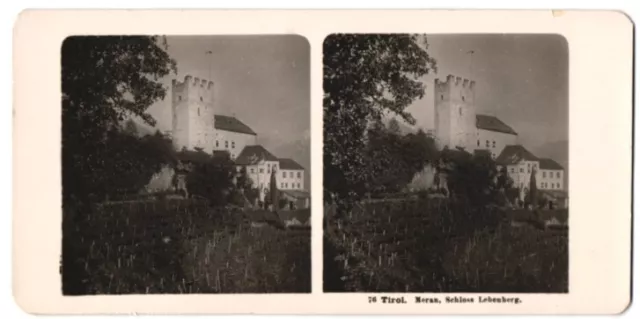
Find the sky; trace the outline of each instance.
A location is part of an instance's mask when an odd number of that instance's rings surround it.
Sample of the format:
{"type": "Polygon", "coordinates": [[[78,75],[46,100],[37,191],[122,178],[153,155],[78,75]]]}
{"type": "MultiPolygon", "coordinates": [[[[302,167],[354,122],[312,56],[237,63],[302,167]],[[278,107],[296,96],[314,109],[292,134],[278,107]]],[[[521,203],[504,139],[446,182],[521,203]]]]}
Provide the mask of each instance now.
{"type": "Polygon", "coordinates": [[[427,35],[428,46],[427,52],[437,61],[437,74],[430,74],[422,78],[427,86],[424,97],[410,105],[407,110],[415,117],[417,126],[425,130],[433,129],[434,78],[445,79],[447,75],[451,74],[476,81],[476,113],[494,115],[518,132],[518,142],[526,147],[535,148],[545,144],[562,141],[568,141],[568,45],[564,38],[558,35],[511,35],[427,35]],[[469,50],[475,53],[468,54],[469,50]]]}
{"type": "Polygon", "coordinates": [[[167,36],[168,52],[177,63],[178,75],[171,74],[161,80],[169,90],[164,100],[157,102],[147,110],[157,121],[156,128],[162,131],[171,130],[171,80],[175,78],[182,82],[187,74],[197,77],[211,79],[217,88],[216,93],[216,114],[235,116],[254,130],[258,135],[258,143],[273,145],[288,143],[309,136],[310,124],[310,48],[305,38],[293,35],[259,36],[167,36]],[[205,53],[212,50],[210,56],[205,53]]]}

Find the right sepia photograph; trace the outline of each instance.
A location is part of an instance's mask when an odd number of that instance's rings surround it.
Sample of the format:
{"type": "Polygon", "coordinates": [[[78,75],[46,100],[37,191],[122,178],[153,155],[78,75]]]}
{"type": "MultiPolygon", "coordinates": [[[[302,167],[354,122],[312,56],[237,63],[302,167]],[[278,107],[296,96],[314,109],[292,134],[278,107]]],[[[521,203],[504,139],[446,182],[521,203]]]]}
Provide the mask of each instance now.
{"type": "Polygon", "coordinates": [[[324,292],[569,293],[568,199],[569,149],[569,49],[565,37],[555,34],[331,34],[323,42],[323,85],[324,245],[323,288],[324,292]]]}

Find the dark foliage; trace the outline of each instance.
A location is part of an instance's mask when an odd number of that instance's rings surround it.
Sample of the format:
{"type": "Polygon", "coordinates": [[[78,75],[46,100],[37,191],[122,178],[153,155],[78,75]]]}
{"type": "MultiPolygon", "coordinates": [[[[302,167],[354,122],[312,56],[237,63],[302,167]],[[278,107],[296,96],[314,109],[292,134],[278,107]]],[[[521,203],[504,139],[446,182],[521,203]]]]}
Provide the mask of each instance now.
{"type": "Polygon", "coordinates": [[[371,122],[376,122],[381,120],[385,112],[397,115],[411,124],[415,120],[404,110],[414,100],[424,95],[424,84],[419,81],[420,77],[435,69],[435,60],[428,55],[426,38],[418,35],[384,34],[335,34],[326,38],[323,45],[324,124],[324,180],[325,198],[342,199],[362,196],[367,190],[367,184],[373,172],[369,169],[365,137],[367,128],[371,122]]]}
{"type": "Polygon", "coordinates": [[[144,150],[151,146],[128,134],[119,134],[121,123],[127,118],[136,117],[151,125],[155,125],[155,120],[145,111],[151,104],[165,96],[166,90],[158,80],[172,71],[176,72],[175,63],[166,52],[166,43],[162,43],[158,37],[138,36],[78,36],[67,38],[63,43],[61,52],[62,96],[62,169],[63,202],[66,206],[72,198],[86,202],[90,197],[105,198],[140,185],[142,177],[159,166],[161,159],[154,163],[144,150]]]}
{"type": "Polygon", "coordinates": [[[227,156],[220,155],[218,156],[213,156],[198,150],[199,156],[197,156],[198,160],[191,162],[192,169],[187,176],[187,188],[190,194],[202,197],[207,199],[212,206],[220,206],[225,205],[229,202],[230,196],[234,190],[233,179],[236,172],[233,161],[227,156]]]}
{"type": "Polygon", "coordinates": [[[384,128],[381,123],[374,124],[367,132],[368,141],[366,151],[368,159],[367,165],[369,173],[366,188],[374,197],[380,194],[397,193],[403,191],[415,175],[424,168],[427,163],[433,163],[438,155],[434,140],[429,138],[423,131],[402,135],[397,128],[397,122],[391,121],[388,128],[384,128]],[[396,129],[392,123],[396,123],[396,129]]]}

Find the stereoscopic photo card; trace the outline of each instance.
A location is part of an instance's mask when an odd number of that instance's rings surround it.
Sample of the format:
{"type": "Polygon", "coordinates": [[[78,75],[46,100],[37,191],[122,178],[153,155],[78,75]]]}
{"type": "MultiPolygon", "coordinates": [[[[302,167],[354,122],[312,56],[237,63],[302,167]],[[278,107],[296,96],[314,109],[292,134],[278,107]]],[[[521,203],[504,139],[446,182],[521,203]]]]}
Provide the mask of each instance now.
{"type": "Polygon", "coordinates": [[[633,24],[623,13],[602,11],[272,10],[67,11],[27,10],[17,19],[14,35],[14,296],[21,309],[34,314],[611,314],[623,312],[631,302],[631,227],[633,24]]]}

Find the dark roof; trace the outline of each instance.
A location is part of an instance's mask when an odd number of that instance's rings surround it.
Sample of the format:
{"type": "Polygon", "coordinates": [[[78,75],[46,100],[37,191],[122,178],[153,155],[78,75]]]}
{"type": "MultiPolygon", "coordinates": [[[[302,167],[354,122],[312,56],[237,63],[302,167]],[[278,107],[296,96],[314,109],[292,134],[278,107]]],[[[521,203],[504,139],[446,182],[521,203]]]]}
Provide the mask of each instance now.
{"type": "Polygon", "coordinates": [[[509,165],[518,163],[522,160],[533,161],[538,161],[538,158],[521,145],[507,145],[496,159],[496,162],[503,165],[509,165]]]}
{"type": "Polygon", "coordinates": [[[547,158],[541,158],[539,159],[540,163],[540,169],[557,170],[563,170],[564,168],[558,163],[551,159],[547,158]]]}
{"type": "Polygon", "coordinates": [[[487,130],[516,135],[518,134],[509,126],[496,117],[487,115],[477,114],[476,117],[476,128],[487,130]]]}
{"type": "Polygon", "coordinates": [[[297,190],[280,190],[280,192],[285,194],[293,198],[300,199],[305,199],[310,197],[310,196],[309,192],[305,191],[297,190]]]}
{"type": "Polygon", "coordinates": [[[279,167],[280,169],[291,170],[304,170],[304,167],[303,167],[292,159],[286,158],[280,158],[279,161],[279,167]]]}
{"type": "Polygon", "coordinates": [[[253,135],[257,135],[251,128],[236,118],[231,116],[215,115],[215,128],[221,130],[240,133],[253,135]]]}
{"type": "Polygon", "coordinates": [[[239,165],[249,165],[254,164],[261,160],[272,161],[279,161],[279,159],[267,150],[261,145],[250,145],[245,147],[238,156],[235,162],[239,165]]]}

